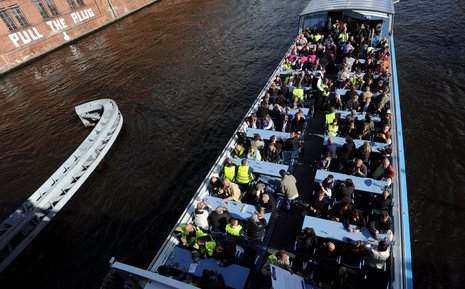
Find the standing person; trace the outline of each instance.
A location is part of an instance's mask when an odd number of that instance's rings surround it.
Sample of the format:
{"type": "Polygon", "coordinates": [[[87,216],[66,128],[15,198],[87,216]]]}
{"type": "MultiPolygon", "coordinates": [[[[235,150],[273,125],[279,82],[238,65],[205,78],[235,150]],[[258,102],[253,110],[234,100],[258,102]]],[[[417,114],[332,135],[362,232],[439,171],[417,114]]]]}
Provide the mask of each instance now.
{"type": "Polygon", "coordinates": [[[291,211],[291,206],[299,196],[298,190],[296,184],[297,182],[294,176],[290,174],[287,174],[285,170],[280,170],[279,172],[282,178],[281,181],[280,185],[280,189],[283,194],[285,194],[285,210],[289,211],[290,209],[291,211]]]}
{"type": "Polygon", "coordinates": [[[252,168],[248,166],[248,161],[245,159],[243,159],[240,166],[238,167],[236,175],[236,183],[241,187],[242,191],[246,191],[248,189],[249,185],[254,178],[253,177],[252,172],[253,172],[252,168]]]}
{"type": "Polygon", "coordinates": [[[209,225],[208,218],[212,210],[210,206],[207,205],[203,202],[198,202],[196,206],[196,210],[194,212],[194,224],[199,227],[203,230],[209,230],[209,225]]]}

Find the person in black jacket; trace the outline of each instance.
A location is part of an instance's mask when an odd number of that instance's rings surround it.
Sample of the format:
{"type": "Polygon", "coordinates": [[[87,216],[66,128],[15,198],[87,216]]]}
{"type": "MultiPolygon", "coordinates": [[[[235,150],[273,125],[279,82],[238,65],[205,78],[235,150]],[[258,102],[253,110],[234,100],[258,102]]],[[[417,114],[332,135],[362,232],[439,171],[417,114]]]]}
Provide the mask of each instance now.
{"type": "Polygon", "coordinates": [[[214,232],[225,232],[225,228],[231,218],[231,214],[227,210],[227,208],[222,207],[218,207],[209,215],[208,219],[211,226],[211,230],[214,232]]]}
{"type": "Polygon", "coordinates": [[[254,240],[262,240],[265,234],[267,223],[266,221],[261,214],[253,214],[249,219],[247,223],[247,237],[254,240]]]}
{"type": "Polygon", "coordinates": [[[271,212],[274,217],[276,214],[277,201],[273,197],[266,193],[264,193],[260,198],[259,203],[256,207],[258,212],[259,211],[261,211],[263,207],[265,211],[265,213],[269,213],[271,212]]]}
{"type": "Polygon", "coordinates": [[[215,248],[215,250],[213,253],[213,258],[217,259],[220,266],[222,266],[226,267],[234,263],[235,257],[235,250],[230,246],[231,245],[218,243],[215,248]]]}
{"type": "Polygon", "coordinates": [[[328,200],[325,196],[325,194],[323,191],[319,191],[318,193],[313,195],[306,210],[306,214],[310,215],[311,216],[320,217],[326,214],[328,206],[328,200]]]}
{"type": "Polygon", "coordinates": [[[384,231],[391,230],[392,228],[392,220],[387,211],[381,211],[380,213],[372,217],[372,220],[370,220],[368,227],[371,233],[376,240],[378,240],[380,231],[384,231]]]}

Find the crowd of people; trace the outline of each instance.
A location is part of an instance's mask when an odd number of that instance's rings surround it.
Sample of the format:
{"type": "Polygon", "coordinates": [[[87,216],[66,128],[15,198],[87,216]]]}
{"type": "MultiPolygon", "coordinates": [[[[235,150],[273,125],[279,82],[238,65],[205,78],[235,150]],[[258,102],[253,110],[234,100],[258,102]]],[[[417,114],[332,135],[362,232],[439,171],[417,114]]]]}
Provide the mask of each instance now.
{"type": "MultiPolygon", "coordinates": [[[[314,165],[318,169],[348,174],[346,180],[338,183],[331,174],[316,188],[303,214],[340,222],[348,232],[357,232],[368,229],[375,242],[339,242],[318,238],[312,228],[306,228],[297,238],[294,252],[279,251],[267,257],[259,273],[266,277],[270,276],[270,263],[302,276],[308,281],[322,288],[356,288],[362,284],[376,288],[387,281],[385,265],[390,256],[389,249],[390,240],[381,239],[380,234],[392,230],[392,219],[390,213],[392,202],[389,185],[381,195],[358,198],[355,193],[357,189],[350,177],[372,178],[391,182],[395,176],[391,154],[391,123],[389,73],[389,50],[385,38],[375,42],[371,39],[375,22],[365,22],[332,20],[330,16],[324,28],[307,28],[299,35],[293,48],[283,64],[282,73],[275,77],[256,110],[245,119],[243,129],[250,128],[289,133],[291,138],[284,140],[273,135],[267,141],[257,134],[251,139],[242,134],[238,135],[238,142],[225,162],[221,174],[210,178],[210,194],[226,201],[242,202],[256,207],[256,211],[247,221],[232,217],[226,206],[213,207],[207,202],[201,201],[196,204],[192,223],[181,224],[175,231],[179,245],[192,251],[193,258],[216,258],[220,266],[228,266],[238,262],[236,252],[244,239],[260,243],[266,235],[268,225],[263,215],[270,212],[277,219],[279,210],[288,211],[293,209],[299,196],[295,177],[284,170],[280,171],[280,182],[276,188],[256,180],[256,176],[248,160],[276,163],[284,163],[291,158],[298,158],[303,149],[302,142],[307,126],[307,120],[302,108],[311,100],[314,104],[314,110],[325,113],[325,129],[328,139],[320,160],[314,165]],[[381,153],[372,151],[369,140],[385,144],[387,148],[381,153]],[[344,137],[347,142],[340,148],[334,141],[334,137],[344,137]],[[353,139],[365,140],[364,144],[357,148],[353,139]],[[344,119],[338,115],[341,110],[350,111],[344,119]],[[235,165],[232,159],[240,159],[240,165],[235,165]]],[[[218,271],[206,270],[200,278],[191,276],[174,264],[159,267],[159,273],[193,284],[201,288],[221,288],[225,286],[223,277],[218,271]]]]}

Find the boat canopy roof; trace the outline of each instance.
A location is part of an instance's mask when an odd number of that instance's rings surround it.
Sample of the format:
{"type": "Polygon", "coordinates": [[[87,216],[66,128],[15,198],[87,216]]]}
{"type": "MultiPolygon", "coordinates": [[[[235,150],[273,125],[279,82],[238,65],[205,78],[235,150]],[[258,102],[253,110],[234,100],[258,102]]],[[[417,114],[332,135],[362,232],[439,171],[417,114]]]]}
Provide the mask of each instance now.
{"type": "Polygon", "coordinates": [[[301,16],[320,12],[335,11],[352,10],[356,10],[374,12],[390,14],[394,14],[394,5],[393,0],[330,0],[326,1],[316,0],[311,0],[307,7],[302,11],[301,16]]]}

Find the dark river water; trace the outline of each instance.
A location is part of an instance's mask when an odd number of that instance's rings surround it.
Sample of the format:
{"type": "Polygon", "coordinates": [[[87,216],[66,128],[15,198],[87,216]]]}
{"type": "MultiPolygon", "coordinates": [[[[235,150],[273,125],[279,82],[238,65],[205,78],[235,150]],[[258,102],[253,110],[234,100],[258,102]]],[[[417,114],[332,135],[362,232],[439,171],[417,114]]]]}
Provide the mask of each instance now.
{"type": "MultiPolygon", "coordinates": [[[[113,98],[124,116],[123,130],[103,163],[78,192],[10,267],[0,275],[0,288],[99,288],[111,257],[141,267],[147,267],[168,233],[262,87],[289,46],[297,31],[298,15],[308,1],[247,0],[225,1],[177,0],[157,3],[117,23],[0,78],[0,216],[3,220],[49,177],[82,141],[89,132],[74,113],[74,106],[98,98],[113,98]]],[[[414,282],[416,288],[463,288],[465,283],[465,190],[465,145],[464,89],[465,39],[463,35],[465,3],[461,1],[418,1],[402,1],[396,5],[397,16],[395,32],[409,190],[414,282]]]]}

